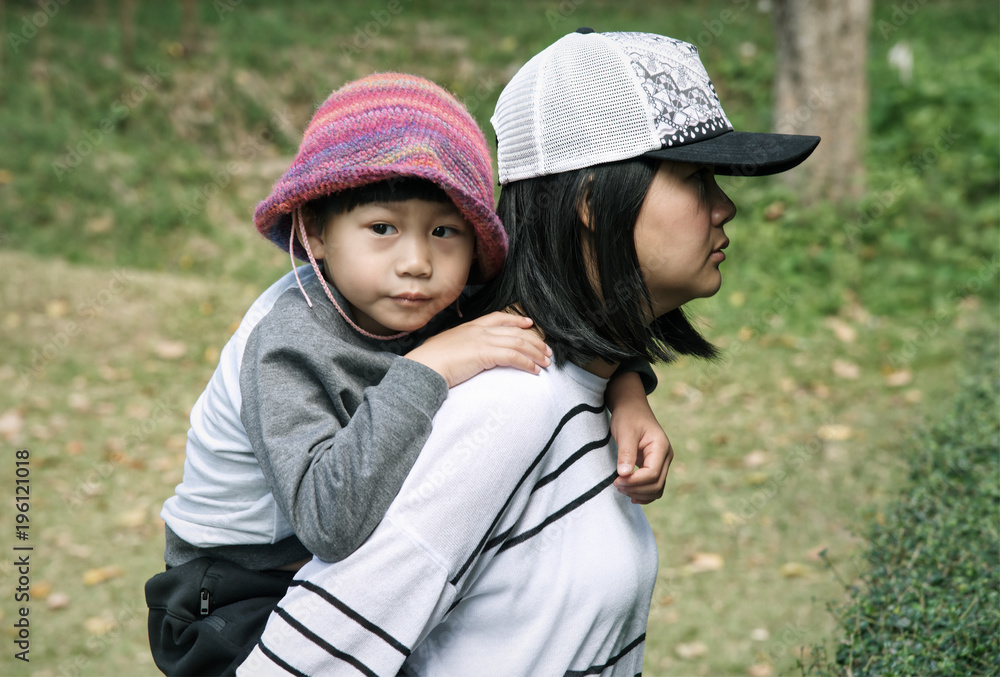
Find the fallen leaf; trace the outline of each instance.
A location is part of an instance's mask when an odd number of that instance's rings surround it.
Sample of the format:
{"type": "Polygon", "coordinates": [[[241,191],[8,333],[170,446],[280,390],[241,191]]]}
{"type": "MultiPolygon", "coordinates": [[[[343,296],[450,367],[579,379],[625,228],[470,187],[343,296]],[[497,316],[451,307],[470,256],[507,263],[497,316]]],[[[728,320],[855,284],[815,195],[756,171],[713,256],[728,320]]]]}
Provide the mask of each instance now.
{"type": "Polygon", "coordinates": [[[675,648],[676,654],[682,659],[689,660],[701,657],[707,655],[709,649],[703,642],[680,643],[675,648]]]}
{"type": "Polygon", "coordinates": [[[83,576],[83,583],[88,586],[98,584],[123,575],[122,567],[115,565],[92,569],[85,572],[83,576]]]}
{"type": "Polygon", "coordinates": [[[184,356],[187,350],[186,344],[176,341],[162,340],[153,345],[153,350],[156,355],[162,359],[169,360],[175,360],[184,356]]]}
{"type": "Polygon", "coordinates": [[[779,569],[781,576],[785,578],[798,578],[806,576],[809,572],[809,568],[805,565],[798,562],[789,562],[782,565],[779,569]]]}
{"type": "Polygon", "coordinates": [[[147,406],[137,403],[130,403],[125,406],[125,414],[129,417],[135,419],[144,419],[149,417],[151,410],[147,406]]]}
{"type": "Polygon", "coordinates": [[[19,435],[24,425],[24,420],[22,414],[16,409],[9,409],[0,416],[0,434],[7,440],[11,440],[19,435]]]}
{"type": "Polygon", "coordinates": [[[139,527],[147,523],[148,513],[148,508],[144,507],[139,507],[128,511],[120,515],[117,521],[119,525],[129,528],[139,527]]]}
{"type": "Polygon", "coordinates": [[[86,412],[90,407],[90,401],[86,394],[79,392],[75,392],[70,394],[67,401],[70,408],[78,412],[86,412]]]}
{"type": "Polygon", "coordinates": [[[859,379],[861,371],[859,366],[851,362],[840,359],[835,359],[832,364],[833,373],[838,377],[851,380],[859,379]]]}
{"type": "Polygon", "coordinates": [[[891,387],[901,387],[910,384],[913,379],[913,375],[911,371],[905,369],[887,374],[885,377],[886,384],[891,387]]]}
{"type": "Polygon", "coordinates": [[[29,595],[31,599],[35,599],[44,600],[49,597],[53,587],[51,583],[47,581],[40,581],[29,586],[29,595]]]}
{"type": "Polygon", "coordinates": [[[62,299],[54,299],[45,303],[45,311],[46,315],[52,318],[60,318],[66,316],[70,311],[70,304],[66,301],[62,299]]]}
{"type": "Polygon", "coordinates": [[[766,220],[773,221],[781,218],[785,212],[787,206],[781,201],[775,201],[766,206],[763,214],[766,220]]]}
{"type": "Polygon", "coordinates": [[[828,441],[843,441],[849,439],[853,433],[851,427],[843,424],[826,424],[819,427],[816,434],[820,439],[828,441]]]}
{"type": "Polygon", "coordinates": [[[110,216],[106,215],[104,216],[96,217],[91,219],[86,222],[85,228],[88,233],[95,234],[101,234],[109,232],[114,228],[114,219],[110,216]]]}
{"type": "Polygon", "coordinates": [[[724,567],[724,560],[721,555],[714,553],[708,553],[700,552],[695,554],[691,561],[686,565],[685,570],[690,573],[699,573],[719,570],[724,567]]]}
{"type": "Polygon", "coordinates": [[[857,332],[852,326],[840,319],[835,317],[829,317],[824,320],[824,324],[832,330],[836,338],[842,342],[849,343],[855,342],[857,338],[857,332]]]}
{"type": "Polygon", "coordinates": [[[46,606],[50,610],[57,610],[62,609],[68,606],[70,602],[68,594],[56,592],[49,596],[46,606]]]}
{"type": "Polygon", "coordinates": [[[115,627],[115,620],[104,617],[91,617],[85,620],[84,625],[85,629],[91,634],[100,636],[108,633],[115,627]]]}

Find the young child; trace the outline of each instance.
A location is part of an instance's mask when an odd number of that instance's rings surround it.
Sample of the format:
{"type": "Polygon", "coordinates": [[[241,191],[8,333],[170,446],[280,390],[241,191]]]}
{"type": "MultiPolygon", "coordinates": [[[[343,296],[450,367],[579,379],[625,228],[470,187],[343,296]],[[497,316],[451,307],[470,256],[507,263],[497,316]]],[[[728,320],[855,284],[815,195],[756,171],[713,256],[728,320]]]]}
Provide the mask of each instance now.
{"type": "MultiPolygon", "coordinates": [[[[295,571],[312,555],[335,563],[353,552],[378,525],[430,432],[431,420],[453,386],[493,366],[513,366],[535,374],[549,363],[547,346],[528,329],[532,321],[500,312],[455,326],[450,311],[467,283],[485,283],[497,274],[506,254],[507,237],[495,214],[490,160],[483,134],[461,103],[433,83],[409,75],[383,74],[363,78],[331,94],[309,123],[295,161],[254,215],[259,232],[311,265],[283,276],[254,303],[222,353],[219,366],[192,411],[183,481],[164,505],[167,571],[152,578],[146,585],[151,648],[158,667],[168,674],[230,674],[261,633],[268,614],[286,589],[295,571]]],[[[655,427],[636,374],[623,375],[622,401],[639,430],[655,427]]],[[[622,487],[640,501],[661,490],[668,453],[652,454],[642,470],[659,476],[622,487]]]]}
{"type": "Polygon", "coordinates": [[[335,564],[314,559],[301,569],[238,675],[635,675],[642,672],[647,618],[657,572],[657,544],[641,510],[608,488],[617,476],[602,396],[617,363],[631,359],[669,360],[679,353],[711,358],[716,351],[685,318],[682,305],[720,290],[727,228],[737,209],[715,181],[715,174],[767,175],[795,167],[817,146],[818,138],[734,132],[693,45],[650,33],[570,33],[530,60],[501,92],[494,117],[502,191],[497,209],[511,240],[504,271],[484,291],[493,309],[511,309],[531,317],[554,351],[554,364],[535,377],[509,368],[486,371],[456,387],[434,418],[434,427],[394,502],[369,539],[355,553],[335,564]],[[491,462],[487,472],[469,473],[464,482],[441,482],[461,461],[455,451],[471,447],[491,462]]]}

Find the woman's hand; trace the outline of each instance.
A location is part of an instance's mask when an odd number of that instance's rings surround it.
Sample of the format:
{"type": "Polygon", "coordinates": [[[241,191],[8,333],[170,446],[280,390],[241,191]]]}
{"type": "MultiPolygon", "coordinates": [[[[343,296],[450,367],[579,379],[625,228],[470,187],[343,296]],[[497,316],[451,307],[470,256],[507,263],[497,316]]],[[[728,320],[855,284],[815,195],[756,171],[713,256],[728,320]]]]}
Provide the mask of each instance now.
{"type": "Polygon", "coordinates": [[[631,498],[633,503],[646,504],[662,497],[666,478],[674,453],[670,442],[649,406],[640,378],[635,372],[625,372],[615,376],[609,384],[606,393],[606,402],[611,413],[610,430],[618,446],[618,467],[619,477],[614,483],[617,490],[631,498]]]}
{"type": "Polygon", "coordinates": [[[485,370],[500,366],[514,367],[530,373],[539,373],[541,368],[549,366],[552,351],[537,334],[529,329],[533,323],[530,318],[503,312],[495,312],[442,332],[426,340],[422,345],[406,354],[406,358],[419,362],[439,373],[451,388],[485,370]]]}

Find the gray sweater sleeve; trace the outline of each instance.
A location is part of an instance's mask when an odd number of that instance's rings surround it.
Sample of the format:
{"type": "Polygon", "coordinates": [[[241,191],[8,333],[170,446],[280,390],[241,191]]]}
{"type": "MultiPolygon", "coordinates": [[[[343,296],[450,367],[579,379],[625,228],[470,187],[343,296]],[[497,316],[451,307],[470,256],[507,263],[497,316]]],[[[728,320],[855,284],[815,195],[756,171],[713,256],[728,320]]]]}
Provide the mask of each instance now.
{"type": "Polygon", "coordinates": [[[360,546],[382,519],[429,435],[432,418],[448,394],[447,384],[441,376],[424,365],[394,355],[366,350],[349,344],[315,327],[258,327],[247,343],[240,379],[243,400],[240,414],[257,458],[279,508],[306,549],[331,563],[341,560],[360,546]]]}

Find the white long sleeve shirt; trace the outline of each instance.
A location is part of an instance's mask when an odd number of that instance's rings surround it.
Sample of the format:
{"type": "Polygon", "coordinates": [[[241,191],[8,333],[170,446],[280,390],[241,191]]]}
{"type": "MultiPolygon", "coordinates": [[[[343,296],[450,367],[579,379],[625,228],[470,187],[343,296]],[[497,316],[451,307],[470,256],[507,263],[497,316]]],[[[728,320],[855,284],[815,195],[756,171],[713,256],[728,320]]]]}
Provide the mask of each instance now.
{"type": "Polygon", "coordinates": [[[433,421],[432,433],[382,522],[355,553],[334,565],[315,558],[302,569],[269,621],[261,641],[237,673],[241,677],[260,675],[560,675],[635,675],[641,673],[646,621],[657,569],[656,543],[641,509],[614,489],[617,452],[609,431],[603,400],[606,381],[570,364],[535,375],[511,369],[490,370],[453,389],[433,421]]]}

